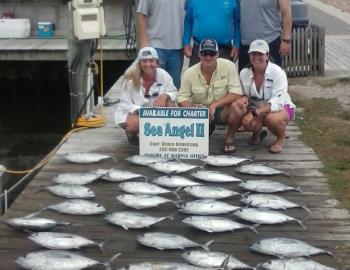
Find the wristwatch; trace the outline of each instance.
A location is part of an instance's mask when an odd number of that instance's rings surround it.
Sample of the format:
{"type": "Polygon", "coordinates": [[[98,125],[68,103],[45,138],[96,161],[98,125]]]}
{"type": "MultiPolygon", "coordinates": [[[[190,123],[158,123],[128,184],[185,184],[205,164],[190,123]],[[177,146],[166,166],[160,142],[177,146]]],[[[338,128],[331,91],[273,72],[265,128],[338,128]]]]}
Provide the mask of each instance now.
{"type": "Polygon", "coordinates": [[[257,110],[252,110],[251,112],[254,117],[258,117],[258,115],[256,111],[257,110]]]}
{"type": "Polygon", "coordinates": [[[291,38],[283,38],[282,41],[288,43],[288,44],[291,43],[291,38]]]}

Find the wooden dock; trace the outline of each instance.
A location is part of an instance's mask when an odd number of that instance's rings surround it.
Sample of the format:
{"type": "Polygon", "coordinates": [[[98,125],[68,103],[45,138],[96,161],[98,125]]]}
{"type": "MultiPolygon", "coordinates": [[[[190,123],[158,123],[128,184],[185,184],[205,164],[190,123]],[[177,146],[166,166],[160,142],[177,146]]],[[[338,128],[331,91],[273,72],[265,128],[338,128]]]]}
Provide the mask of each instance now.
{"type": "MultiPolygon", "coordinates": [[[[52,231],[75,233],[92,239],[98,242],[106,242],[104,255],[99,249],[94,247],[81,249],[80,253],[90,258],[105,261],[118,252],[124,253],[115,261],[116,268],[131,263],[150,261],[173,261],[182,262],[180,250],[171,251],[167,250],[162,251],[142,246],[136,240],[136,236],[146,231],[156,231],[178,233],[200,243],[204,243],[212,239],[216,241],[209,247],[213,251],[219,251],[232,254],[247,264],[254,266],[258,263],[266,261],[272,258],[249,251],[248,246],[259,239],[269,237],[290,237],[305,241],[315,246],[329,250],[338,258],[336,259],[326,255],[319,255],[312,258],[317,261],[337,269],[350,265],[350,217],[348,211],[339,207],[330,195],[326,179],[319,170],[323,166],[313,151],[298,139],[300,132],[294,124],[288,127],[290,138],[286,141],[285,150],[280,154],[270,154],[267,150],[269,145],[274,139],[269,135],[260,146],[248,146],[247,141],[250,135],[243,132],[236,135],[237,156],[254,157],[256,162],[263,163],[288,172],[291,177],[283,176],[267,177],[300,188],[304,192],[287,192],[280,195],[311,209],[311,214],[302,209],[288,210],[284,212],[303,221],[306,227],[305,231],[295,223],[280,225],[262,225],[258,227],[259,236],[247,231],[212,234],[196,230],[181,222],[187,215],[178,213],[173,221],[166,220],[147,230],[127,230],[110,224],[103,219],[104,215],[88,216],[78,216],[61,214],[48,210],[42,212],[40,216],[73,223],[71,226],[57,227],[52,231]]],[[[65,200],[45,191],[37,193],[43,186],[50,185],[53,177],[61,173],[74,172],[85,172],[102,168],[126,169],[146,175],[150,178],[162,175],[147,167],[132,165],[123,160],[127,157],[138,153],[138,148],[129,146],[123,131],[112,123],[113,115],[113,107],[106,107],[105,112],[110,122],[104,127],[82,131],[73,135],[60,149],[55,156],[35,177],[13,204],[3,218],[21,217],[37,211],[43,207],[65,200]],[[112,155],[116,160],[109,159],[96,164],[72,164],[63,160],[60,155],[70,152],[91,152],[89,151],[112,155]]],[[[14,230],[1,222],[0,227],[0,268],[6,270],[21,269],[13,262],[16,258],[32,251],[41,249],[28,239],[26,233],[14,230]]],[[[128,209],[117,201],[115,197],[121,193],[118,184],[100,180],[88,186],[98,195],[94,200],[104,206],[108,213],[128,209]]],[[[210,139],[210,154],[222,154],[224,130],[217,130],[210,139]]],[[[176,207],[170,203],[144,212],[158,216],[166,216],[177,211],[176,207]]],[[[235,173],[231,167],[216,169],[244,179],[262,179],[266,177],[240,175],[235,173]]],[[[241,193],[245,192],[235,184],[225,184],[225,186],[241,193]]],[[[224,201],[234,205],[239,205],[239,198],[232,198],[224,201]]],[[[180,191],[183,201],[194,199],[180,191]]],[[[175,196],[171,194],[166,197],[176,200],[175,196]]],[[[104,269],[100,266],[92,269],[104,269]]],[[[185,161],[194,163],[199,161],[185,161]]]]}

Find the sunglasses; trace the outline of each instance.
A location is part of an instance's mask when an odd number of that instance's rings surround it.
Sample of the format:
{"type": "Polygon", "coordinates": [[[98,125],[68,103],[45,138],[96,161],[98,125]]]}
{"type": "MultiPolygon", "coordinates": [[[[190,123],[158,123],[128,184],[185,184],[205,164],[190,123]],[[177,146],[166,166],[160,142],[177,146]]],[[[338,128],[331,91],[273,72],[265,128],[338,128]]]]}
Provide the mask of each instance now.
{"type": "Polygon", "coordinates": [[[217,53],[213,51],[204,51],[200,52],[200,55],[204,57],[207,56],[214,57],[217,53]]]}

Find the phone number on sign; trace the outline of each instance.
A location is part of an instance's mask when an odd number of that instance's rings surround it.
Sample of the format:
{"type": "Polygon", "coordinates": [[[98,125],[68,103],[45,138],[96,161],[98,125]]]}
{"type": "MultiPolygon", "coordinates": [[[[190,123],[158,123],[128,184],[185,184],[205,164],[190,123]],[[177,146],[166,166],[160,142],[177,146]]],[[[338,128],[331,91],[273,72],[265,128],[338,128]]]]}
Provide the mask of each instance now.
{"type": "Polygon", "coordinates": [[[173,152],[181,152],[179,153],[189,152],[189,149],[187,148],[183,148],[167,147],[160,147],[159,150],[161,152],[168,152],[166,151],[173,152]]]}

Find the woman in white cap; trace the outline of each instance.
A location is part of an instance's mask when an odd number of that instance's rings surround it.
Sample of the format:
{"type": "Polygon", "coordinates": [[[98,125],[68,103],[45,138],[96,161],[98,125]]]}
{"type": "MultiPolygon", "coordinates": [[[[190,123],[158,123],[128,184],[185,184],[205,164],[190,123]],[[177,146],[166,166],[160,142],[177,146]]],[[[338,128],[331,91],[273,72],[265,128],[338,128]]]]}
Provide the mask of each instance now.
{"type": "Polygon", "coordinates": [[[248,144],[255,145],[260,144],[261,140],[267,135],[267,131],[261,131],[263,126],[266,126],[277,138],[269,149],[271,153],[277,153],[282,152],[285,138],[285,132],[287,124],[295,118],[295,106],[292,102],[288,92],[288,82],[285,72],[277,65],[269,61],[269,47],[266,41],[262,40],[255,40],[250,45],[248,53],[249,55],[251,66],[243,69],[240,73],[240,80],[242,85],[244,96],[237,101],[241,108],[247,112],[242,121],[242,124],[245,130],[253,132],[248,144]]]}
{"type": "Polygon", "coordinates": [[[155,49],[151,47],[144,47],[139,52],[136,62],[127,69],[123,76],[122,87],[120,98],[120,102],[115,113],[115,123],[125,129],[129,143],[133,145],[139,145],[139,140],[138,136],[139,130],[139,118],[138,111],[140,107],[147,107],[151,106],[158,107],[175,107],[174,99],[176,98],[177,90],[170,75],[164,70],[158,67],[158,55],[155,49]]]}

